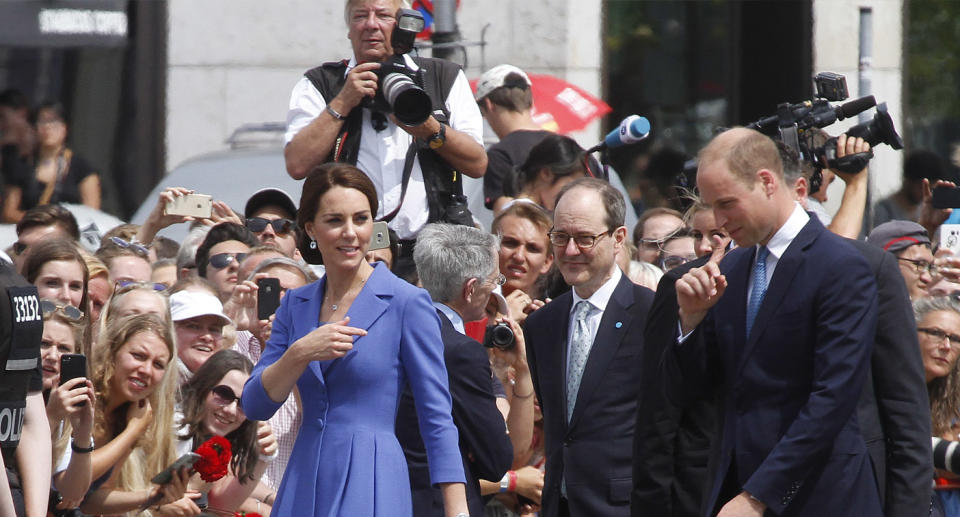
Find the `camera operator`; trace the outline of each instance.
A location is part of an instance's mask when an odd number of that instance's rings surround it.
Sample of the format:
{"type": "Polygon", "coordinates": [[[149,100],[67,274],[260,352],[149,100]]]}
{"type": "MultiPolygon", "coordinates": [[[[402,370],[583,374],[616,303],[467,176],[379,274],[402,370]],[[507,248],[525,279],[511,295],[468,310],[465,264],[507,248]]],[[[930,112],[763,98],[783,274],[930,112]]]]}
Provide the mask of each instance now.
{"type": "MultiPolygon", "coordinates": [[[[422,230],[415,253],[417,268],[422,283],[431,296],[439,317],[452,406],[452,416],[460,437],[460,448],[467,480],[466,491],[471,516],[484,514],[479,479],[500,480],[511,466],[513,458],[513,420],[508,418],[506,424],[511,425],[509,433],[497,405],[492,375],[486,351],[481,344],[465,335],[463,323],[482,319],[491,293],[503,280],[497,264],[497,237],[477,229],[447,224],[429,224],[422,230]]],[[[408,387],[401,396],[396,424],[397,435],[406,455],[413,498],[414,516],[440,515],[441,492],[431,485],[425,451],[419,431],[412,392],[408,387]]],[[[518,387],[526,396],[528,428],[533,424],[533,388],[523,351],[523,338],[519,326],[511,320],[506,320],[517,339],[510,353],[515,357],[515,365],[526,374],[518,374],[518,387]]],[[[525,434],[526,444],[530,443],[532,428],[525,434]]]]}
{"type": "MultiPolygon", "coordinates": [[[[412,254],[413,242],[418,232],[429,221],[447,219],[450,210],[436,194],[436,185],[451,179],[459,189],[459,175],[453,169],[468,176],[480,178],[486,170],[487,160],[482,144],[482,119],[466,78],[457,65],[447,61],[403,55],[398,58],[410,69],[422,72],[425,91],[429,92],[432,85],[440,84],[441,91],[433,94],[444,99],[431,98],[433,112],[421,123],[406,126],[393,115],[386,117],[381,111],[370,109],[369,102],[385,89],[377,74],[382,65],[395,58],[393,35],[398,29],[396,16],[402,0],[346,0],[345,18],[354,55],[351,59],[324,64],[307,72],[293,89],[287,119],[285,156],[287,171],[295,179],[303,178],[314,167],[328,161],[341,161],[356,165],[372,179],[377,188],[381,208],[376,218],[387,220],[401,239],[401,255],[394,268],[398,275],[413,271],[412,254]],[[404,170],[414,144],[418,149],[409,169],[408,186],[404,186],[404,170]]],[[[463,224],[470,224],[468,214],[463,224]]]]}

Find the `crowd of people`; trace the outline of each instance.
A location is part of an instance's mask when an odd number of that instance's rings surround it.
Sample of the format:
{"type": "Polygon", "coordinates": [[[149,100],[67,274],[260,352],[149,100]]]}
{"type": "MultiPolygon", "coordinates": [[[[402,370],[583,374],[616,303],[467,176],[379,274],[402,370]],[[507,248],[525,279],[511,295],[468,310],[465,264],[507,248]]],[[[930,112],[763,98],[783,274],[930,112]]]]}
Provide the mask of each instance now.
{"type": "MultiPolygon", "coordinates": [[[[354,56],[309,70],[292,91],[285,151],[288,174],[303,181],[298,202],[276,187],[251,192],[242,210],[213,200],[209,217],[178,216],[168,209],[191,190],[164,188],[143,225],[124,224],[105,232],[96,251],[83,247],[74,215],[58,203],[98,204],[96,179],[67,148],[62,110],[45,104],[36,110],[36,142],[21,142],[4,153],[21,166],[18,185],[6,184],[3,217],[16,223],[17,241],[0,260],[0,359],[0,444],[3,452],[0,515],[138,515],[588,516],[960,516],[960,469],[950,456],[960,434],[960,259],[935,244],[950,210],[932,208],[930,187],[955,185],[910,163],[903,190],[881,203],[890,219],[865,227],[867,170],[851,173],[814,167],[785,144],[755,131],[737,127],[718,134],[699,154],[696,187],[679,206],[648,206],[634,226],[627,223],[628,202],[575,140],[543,131],[531,121],[531,79],[519,68],[504,64],[485,72],[472,92],[461,70],[436,59],[397,57],[422,73],[435,108],[418,124],[407,126],[364,101],[384,88],[375,71],[391,55],[398,0],[346,0],[345,18],[354,56]],[[490,229],[473,222],[459,186],[459,173],[484,178],[485,204],[495,213],[490,229]],[[179,460],[215,442],[231,451],[216,480],[179,460]],[[834,214],[823,209],[826,187],[834,176],[846,184],[834,214]],[[483,117],[501,140],[485,151],[480,143],[483,117]],[[191,226],[181,243],[157,234],[172,224],[191,226]],[[935,460],[931,440],[943,445],[948,459],[935,460]]],[[[870,151],[864,139],[838,136],[837,158],[870,151]]]]}

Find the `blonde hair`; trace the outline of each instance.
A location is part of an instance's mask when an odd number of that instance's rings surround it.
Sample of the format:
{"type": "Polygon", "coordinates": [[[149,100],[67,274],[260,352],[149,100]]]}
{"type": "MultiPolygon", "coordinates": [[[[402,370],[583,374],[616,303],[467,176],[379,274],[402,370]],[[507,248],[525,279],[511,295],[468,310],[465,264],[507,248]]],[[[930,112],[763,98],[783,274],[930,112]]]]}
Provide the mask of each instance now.
{"type": "MultiPolygon", "coordinates": [[[[169,298],[166,291],[156,291],[151,283],[134,282],[124,286],[117,287],[106,303],[101,312],[98,327],[98,336],[102,336],[107,332],[107,328],[113,320],[117,319],[116,313],[119,309],[120,303],[126,295],[134,291],[141,291],[153,293],[163,301],[165,309],[163,318],[170,327],[170,333],[174,336],[172,322],[170,317],[169,302],[169,298]]],[[[103,355],[102,347],[97,346],[94,351],[96,357],[95,359],[99,362],[106,359],[103,355]]]]}
{"type": "MultiPolygon", "coordinates": [[[[85,326],[82,320],[75,320],[68,318],[60,309],[44,314],[44,322],[45,328],[50,321],[54,321],[64,324],[69,328],[74,341],[75,352],[79,352],[83,344],[83,340],[85,331],[85,326]]],[[[55,468],[63,454],[70,440],[72,432],[72,425],[69,418],[63,418],[61,426],[56,427],[51,433],[51,440],[53,445],[52,466],[55,468]]]]}
{"type": "MultiPolygon", "coordinates": [[[[116,356],[121,347],[141,333],[152,333],[163,341],[170,357],[158,387],[148,398],[153,414],[153,419],[134,449],[118,469],[116,489],[124,491],[140,490],[151,487],[150,477],[159,472],[176,459],[174,436],[174,411],[177,382],[176,353],[171,326],[156,314],[138,314],[112,321],[100,337],[99,347],[106,360],[96,361],[92,378],[97,399],[95,430],[99,434],[113,436],[114,429],[107,429],[107,416],[105,412],[113,397],[110,388],[115,371],[116,356]]],[[[114,418],[124,418],[129,402],[122,404],[113,411],[114,418]]]]}

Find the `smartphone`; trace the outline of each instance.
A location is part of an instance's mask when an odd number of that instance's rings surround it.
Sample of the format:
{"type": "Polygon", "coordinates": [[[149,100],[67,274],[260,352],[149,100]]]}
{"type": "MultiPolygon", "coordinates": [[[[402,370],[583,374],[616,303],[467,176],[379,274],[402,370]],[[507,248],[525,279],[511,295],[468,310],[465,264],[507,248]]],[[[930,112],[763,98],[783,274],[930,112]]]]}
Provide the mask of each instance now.
{"type": "Polygon", "coordinates": [[[210,195],[198,194],[188,194],[181,196],[175,197],[173,201],[167,203],[165,210],[166,215],[191,216],[197,218],[210,218],[212,213],[212,198],[210,195]]]}
{"type": "Polygon", "coordinates": [[[60,386],[71,380],[76,378],[87,377],[86,357],[82,354],[62,354],[60,358],[60,386]]]}
{"type": "Polygon", "coordinates": [[[257,303],[257,311],[258,319],[263,320],[267,320],[276,311],[280,304],[280,299],[281,287],[278,278],[262,278],[257,281],[258,288],[257,303]]]}
{"type": "Polygon", "coordinates": [[[151,479],[151,483],[159,485],[164,485],[170,483],[172,480],[174,472],[175,472],[185,467],[191,467],[202,457],[194,452],[188,452],[180,457],[173,463],[151,479]]]}
{"type": "Polygon", "coordinates": [[[939,209],[950,208],[960,208],[960,187],[947,187],[943,186],[934,188],[932,192],[932,206],[939,209]]]}
{"type": "MultiPolygon", "coordinates": [[[[87,364],[86,357],[82,354],[62,354],[60,360],[60,386],[71,380],[77,378],[88,377],[87,370],[87,364]]],[[[75,404],[79,407],[86,406],[86,401],[75,404]]]]}
{"type": "Polygon", "coordinates": [[[938,250],[949,249],[954,257],[960,257],[960,224],[944,224],[940,226],[940,241],[938,250]]]}
{"type": "Polygon", "coordinates": [[[390,240],[387,222],[378,221],[373,224],[373,232],[371,242],[368,251],[377,250],[387,248],[390,246],[390,240]]]}

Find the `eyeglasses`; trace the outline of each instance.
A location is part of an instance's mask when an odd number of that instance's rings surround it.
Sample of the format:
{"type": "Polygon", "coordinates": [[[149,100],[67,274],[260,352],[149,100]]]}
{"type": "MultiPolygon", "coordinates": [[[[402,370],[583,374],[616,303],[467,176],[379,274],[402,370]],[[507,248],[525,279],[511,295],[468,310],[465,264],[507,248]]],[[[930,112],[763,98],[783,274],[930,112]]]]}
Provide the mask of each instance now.
{"type": "Polygon", "coordinates": [[[217,385],[211,389],[211,393],[213,394],[214,400],[218,405],[225,406],[229,405],[236,400],[238,409],[242,412],[242,404],[241,397],[237,396],[231,388],[225,385],[217,385]]]}
{"type": "Polygon", "coordinates": [[[235,261],[239,264],[241,262],[247,257],[248,253],[220,253],[209,257],[209,265],[217,269],[222,269],[228,266],[235,261]]]}
{"type": "Polygon", "coordinates": [[[937,339],[937,341],[941,341],[947,338],[949,346],[955,344],[960,345],[960,336],[948,333],[942,330],[934,328],[918,327],[918,331],[928,335],[937,339]]]}
{"type": "Polygon", "coordinates": [[[160,283],[146,282],[127,280],[120,280],[116,284],[119,293],[119,289],[125,289],[127,291],[139,288],[150,289],[159,292],[165,291],[168,287],[166,284],[160,283]]]}
{"type": "Polygon", "coordinates": [[[930,262],[923,260],[907,259],[909,258],[898,257],[897,260],[909,263],[914,266],[914,272],[919,275],[926,271],[932,276],[937,276],[939,272],[939,267],[930,262]]]}
{"type": "Polygon", "coordinates": [[[695,259],[697,257],[691,257],[676,255],[667,255],[662,257],[660,261],[661,264],[661,268],[665,271],[675,268],[688,262],[695,259]]]}
{"type": "Polygon", "coordinates": [[[69,320],[76,321],[83,319],[84,315],[77,307],[67,304],[58,304],[52,301],[43,298],[40,302],[40,307],[44,316],[58,311],[69,320]]]}
{"type": "Polygon", "coordinates": [[[604,235],[611,233],[611,229],[594,235],[583,234],[585,235],[576,235],[572,236],[564,232],[552,230],[547,234],[553,246],[564,249],[572,238],[579,249],[584,250],[592,249],[596,244],[598,239],[604,235]]]}
{"type": "MultiPolygon", "coordinates": [[[[498,274],[498,276],[494,279],[492,281],[495,286],[502,286],[504,285],[506,281],[506,277],[502,274],[498,274]]],[[[491,281],[489,279],[484,279],[484,283],[491,281]]]]}
{"type": "Polygon", "coordinates": [[[110,241],[114,244],[122,248],[130,250],[142,256],[146,257],[149,253],[148,248],[138,243],[134,242],[129,242],[119,237],[115,236],[110,238],[110,241]]]}
{"type": "Polygon", "coordinates": [[[272,227],[274,232],[278,235],[284,235],[292,231],[295,223],[290,219],[282,218],[271,220],[259,217],[252,217],[247,219],[246,220],[245,225],[251,232],[258,233],[263,232],[269,224],[272,227]]]}

